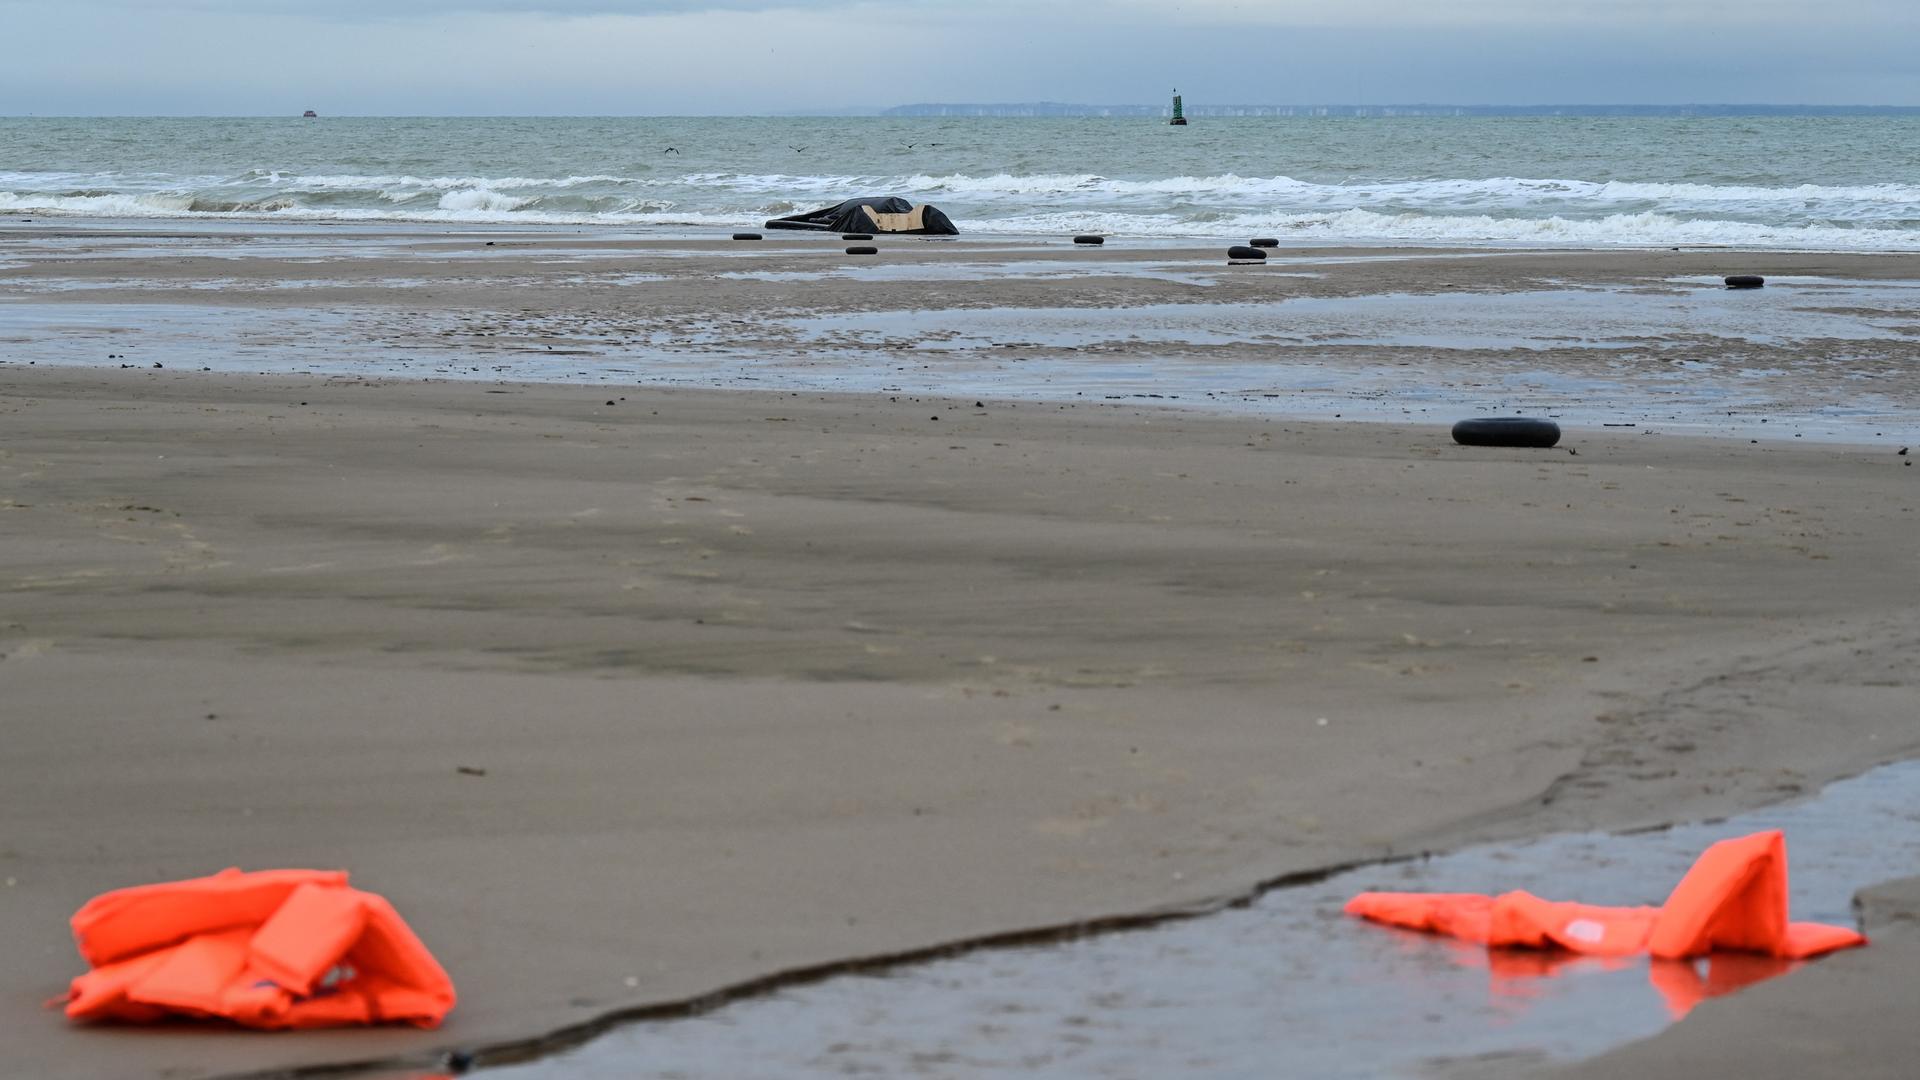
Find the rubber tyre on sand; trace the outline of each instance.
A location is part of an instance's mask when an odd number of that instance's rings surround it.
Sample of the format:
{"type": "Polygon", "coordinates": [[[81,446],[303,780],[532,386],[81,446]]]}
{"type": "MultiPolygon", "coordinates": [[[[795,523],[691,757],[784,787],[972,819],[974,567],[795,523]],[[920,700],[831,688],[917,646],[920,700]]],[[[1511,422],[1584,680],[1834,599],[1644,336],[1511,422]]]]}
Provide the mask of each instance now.
{"type": "Polygon", "coordinates": [[[1561,437],[1561,430],[1557,424],[1550,420],[1522,417],[1468,418],[1455,424],[1452,429],[1452,436],[1455,442],[1462,445],[1507,447],[1548,448],[1555,446],[1561,437]]]}

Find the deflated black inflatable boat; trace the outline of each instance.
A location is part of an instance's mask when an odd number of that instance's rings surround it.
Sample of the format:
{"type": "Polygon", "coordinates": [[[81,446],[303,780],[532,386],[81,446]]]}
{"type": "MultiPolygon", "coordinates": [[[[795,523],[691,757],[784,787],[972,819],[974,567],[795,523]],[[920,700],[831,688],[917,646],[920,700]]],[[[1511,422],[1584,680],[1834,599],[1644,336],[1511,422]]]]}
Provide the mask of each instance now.
{"type": "Polygon", "coordinates": [[[834,206],[811,212],[767,221],[764,226],[769,229],[811,230],[844,233],[943,235],[958,235],[958,230],[944,213],[930,205],[915,205],[900,197],[879,197],[849,200],[834,206]]]}

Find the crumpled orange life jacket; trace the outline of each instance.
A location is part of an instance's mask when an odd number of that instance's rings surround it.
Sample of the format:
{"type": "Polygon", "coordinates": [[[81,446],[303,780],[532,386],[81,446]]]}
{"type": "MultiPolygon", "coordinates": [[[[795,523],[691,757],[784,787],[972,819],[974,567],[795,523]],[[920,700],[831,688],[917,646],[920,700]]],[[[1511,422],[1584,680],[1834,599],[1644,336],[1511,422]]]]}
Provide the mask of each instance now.
{"type": "Polygon", "coordinates": [[[436,1027],[457,1001],[450,978],[385,898],[349,887],[342,871],[278,870],[247,873],[231,868],[208,877],[121,889],[95,897],[72,916],[71,924],[80,953],[93,969],[72,981],[65,1009],[68,1018],[146,1023],[169,1017],[224,1018],[248,1027],[275,1029],[390,1023],[436,1027]]]}
{"type": "Polygon", "coordinates": [[[1545,900],[1520,890],[1494,897],[1476,894],[1362,893],[1345,905],[1348,914],[1392,925],[1444,934],[1491,947],[1560,948],[1587,955],[1624,956],[1645,953],[1662,960],[1698,957],[1719,949],[1757,953],[1781,959],[1801,959],[1867,943],[1865,936],[1845,927],[1789,921],[1787,863],[1784,833],[1772,830],[1711,844],[1660,907],[1608,907],[1545,900]]]}
{"type": "MultiPolygon", "coordinates": [[[[1486,948],[1455,940],[1445,955],[1459,966],[1487,971],[1489,999],[1495,1009],[1504,1012],[1526,1008],[1540,997],[1539,982],[1567,975],[1618,971],[1632,966],[1638,958],[1623,956],[1597,956],[1560,949],[1486,948]]],[[[1747,952],[1716,951],[1708,958],[1650,959],[1646,968],[1647,980],[1673,1021],[1683,1019],[1701,1002],[1736,992],[1797,969],[1807,961],[1747,952]]]]}

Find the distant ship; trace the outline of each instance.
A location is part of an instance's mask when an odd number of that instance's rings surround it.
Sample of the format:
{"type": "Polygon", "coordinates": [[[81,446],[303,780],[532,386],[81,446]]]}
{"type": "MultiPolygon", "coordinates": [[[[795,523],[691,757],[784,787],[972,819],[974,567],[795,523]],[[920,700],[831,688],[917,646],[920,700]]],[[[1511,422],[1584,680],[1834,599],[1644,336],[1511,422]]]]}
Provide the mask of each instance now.
{"type": "Polygon", "coordinates": [[[304,118],[317,118],[318,115],[316,111],[309,109],[302,114],[304,118]]]}
{"type": "Polygon", "coordinates": [[[1176,90],[1173,96],[1173,114],[1169,124],[1173,126],[1187,126],[1188,122],[1182,112],[1182,99],[1176,90]]]}

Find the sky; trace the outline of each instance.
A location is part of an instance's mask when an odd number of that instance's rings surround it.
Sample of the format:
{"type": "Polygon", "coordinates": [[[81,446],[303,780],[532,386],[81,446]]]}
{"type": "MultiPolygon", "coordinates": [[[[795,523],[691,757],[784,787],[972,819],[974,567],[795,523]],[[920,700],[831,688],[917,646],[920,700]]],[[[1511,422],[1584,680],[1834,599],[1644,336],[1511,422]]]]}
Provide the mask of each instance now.
{"type": "Polygon", "coordinates": [[[227,0],[0,0],[7,58],[0,66],[0,115],[278,115],[313,108],[327,115],[703,115],[773,113],[928,102],[1158,103],[1177,86],[1190,104],[1356,104],[1755,103],[1920,105],[1920,0],[1150,0],[227,0]]]}

